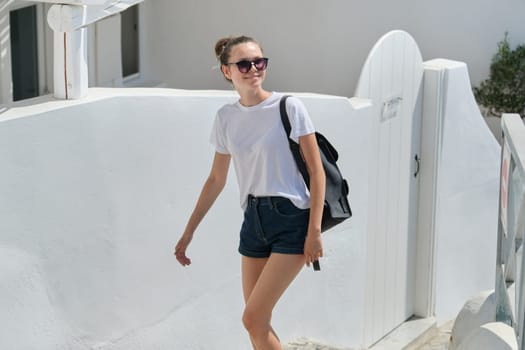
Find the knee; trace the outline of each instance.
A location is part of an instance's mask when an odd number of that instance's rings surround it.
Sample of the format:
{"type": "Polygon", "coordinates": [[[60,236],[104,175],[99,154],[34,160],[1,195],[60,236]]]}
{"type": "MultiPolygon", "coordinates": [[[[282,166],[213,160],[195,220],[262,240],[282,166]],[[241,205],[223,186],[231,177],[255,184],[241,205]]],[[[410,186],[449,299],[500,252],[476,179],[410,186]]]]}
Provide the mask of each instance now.
{"type": "Polygon", "coordinates": [[[260,314],[259,314],[254,310],[249,309],[245,309],[242,318],[242,322],[245,328],[251,336],[255,336],[260,333],[263,332],[267,325],[263,320],[260,314]]]}

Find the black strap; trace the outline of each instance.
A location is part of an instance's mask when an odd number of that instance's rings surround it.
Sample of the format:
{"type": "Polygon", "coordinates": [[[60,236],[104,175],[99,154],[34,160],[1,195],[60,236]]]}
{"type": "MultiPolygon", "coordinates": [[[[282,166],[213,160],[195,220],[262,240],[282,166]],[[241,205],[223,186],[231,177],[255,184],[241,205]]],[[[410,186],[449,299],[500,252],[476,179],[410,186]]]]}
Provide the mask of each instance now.
{"type": "Polygon", "coordinates": [[[280,112],[282,123],[289,141],[289,146],[298,168],[308,189],[310,187],[309,174],[303,157],[301,153],[299,144],[290,138],[291,128],[289,119],[286,108],[286,99],[291,96],[286,95],[281,98],[280,105],[280,112]]]}

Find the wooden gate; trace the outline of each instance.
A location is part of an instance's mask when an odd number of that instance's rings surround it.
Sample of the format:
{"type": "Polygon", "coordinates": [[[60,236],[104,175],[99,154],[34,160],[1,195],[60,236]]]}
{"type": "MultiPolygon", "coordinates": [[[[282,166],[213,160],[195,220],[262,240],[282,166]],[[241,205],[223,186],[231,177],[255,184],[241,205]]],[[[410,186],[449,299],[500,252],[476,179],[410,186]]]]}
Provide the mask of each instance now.
{"type": "Polygon", "coordinates": [[[402,31],[393,31],[382,37],[370,52],[361,74],[355,96],[370,99],[373,104],[374,111],[369,134],[370,159],[368,200],[367,269],[365,332],[364,337],[366,344],[371,345],[412,316],[414,312],[414,304],[418,183],[417,174],[419,163],[421,112],[420,96],[423,73],[422,57],[416,43],[410,35],[402,31]]]}

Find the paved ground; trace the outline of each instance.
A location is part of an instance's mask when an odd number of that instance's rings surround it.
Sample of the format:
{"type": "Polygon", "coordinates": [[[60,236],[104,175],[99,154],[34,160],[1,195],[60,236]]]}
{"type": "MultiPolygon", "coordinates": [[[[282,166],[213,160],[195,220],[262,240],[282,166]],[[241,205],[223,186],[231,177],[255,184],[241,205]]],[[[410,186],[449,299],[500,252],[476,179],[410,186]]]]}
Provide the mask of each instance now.
{"type": "Polygon", "coordinates": [[[453,321],[450,321],[439,327],[439,330],[436,336],[430,339],[423,345],[417,348],[417,350],[448,350],[453,324],[453,321]]]}
{"type": "MultiPolygon", "coordinates": [[[[449,343],[453,321],[450,321],[440,326],[436,335],[415,349],[413,350],[448,350],[449,343]]],[[[300,339],[294,342],[285,345],[284,350],[351,350],[349,349],[335,348],[313,342],[306,339],[300,339]]]]}

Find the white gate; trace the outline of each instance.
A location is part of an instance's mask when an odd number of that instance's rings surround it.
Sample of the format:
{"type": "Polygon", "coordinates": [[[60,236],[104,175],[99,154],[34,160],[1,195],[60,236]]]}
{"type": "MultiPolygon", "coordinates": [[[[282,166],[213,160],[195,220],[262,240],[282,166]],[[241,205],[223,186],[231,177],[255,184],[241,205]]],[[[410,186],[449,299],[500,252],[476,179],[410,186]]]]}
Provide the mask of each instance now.
{"type": "Polygon", "coordinates": [[[417,174],[419,158],[421,114],[420,95],[423,72],[422,58],[416,43],[410,35],[402,31],[393,31],[382,37],[374,47],[368,57],[361,74],[355,96],[370,99],[373,104],[374,111],[369,134],[370,155],[376,159],[370,159],[368,200],[367,269],[365,332],[364,338],[367,345],[371,345],[409,318],[414,312],[415,263],[418,184],[417,174]]]}

